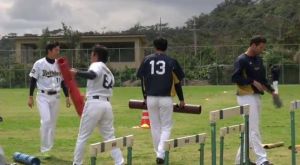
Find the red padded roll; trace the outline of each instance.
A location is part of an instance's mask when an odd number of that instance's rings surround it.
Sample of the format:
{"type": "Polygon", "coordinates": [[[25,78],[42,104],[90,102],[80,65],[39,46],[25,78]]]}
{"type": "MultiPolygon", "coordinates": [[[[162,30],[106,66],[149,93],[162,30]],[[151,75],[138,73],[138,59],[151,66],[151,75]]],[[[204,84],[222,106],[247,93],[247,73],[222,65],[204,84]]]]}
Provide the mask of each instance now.
{"type": "Polygon", "coordinates": [[[68,82],[73,80],[72,73],[71,75],[69,64],[66,58],[62,57],[58,59],[59,68],[60,68],[62,75],[66,84],[67,86],[68,84],[66,83],[70,83],[68,82]]]}
{"type": "Polygon", "coordinates": [[[77,114],[81,117],[84,105],[84,100],[78,88],[75,80],[72,75],[70,71],[70,68],[68,62],[66,58],[63,57],[58,59],[58,64],[63,77],[65,83],[69,90],[69,93],[75,107],[77,114]]]}

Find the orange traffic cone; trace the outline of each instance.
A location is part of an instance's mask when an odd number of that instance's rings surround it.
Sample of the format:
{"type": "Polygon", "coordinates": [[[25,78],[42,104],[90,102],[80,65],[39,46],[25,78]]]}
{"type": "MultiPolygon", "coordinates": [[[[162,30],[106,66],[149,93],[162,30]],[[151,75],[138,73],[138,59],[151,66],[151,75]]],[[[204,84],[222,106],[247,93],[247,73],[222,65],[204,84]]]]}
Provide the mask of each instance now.
{"type": "Polygon", "coordinates": [[[141,125],[140,127],[143,128],[150,128],[150,124],[149,115],[147,110],[143,110],[142,114],[141,125]]]}

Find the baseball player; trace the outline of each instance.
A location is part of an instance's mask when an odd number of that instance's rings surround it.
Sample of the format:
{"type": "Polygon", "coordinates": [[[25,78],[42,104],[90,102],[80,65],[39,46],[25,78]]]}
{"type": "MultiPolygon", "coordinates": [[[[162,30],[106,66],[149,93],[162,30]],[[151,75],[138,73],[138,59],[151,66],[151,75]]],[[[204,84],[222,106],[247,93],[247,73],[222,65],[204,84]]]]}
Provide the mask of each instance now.
{"type": "MultiPolygon", "coordinates": [[[[112,88],[114,84],[114,76],[106,65],[108,58],[108,52],[106,47],[99,45],[95,45],[92,51],[91,56],[91,64],[88,71],[80,71],[73,68],[71,72],[75,75],[88,79],[87,82],[86,101],[80,123],[80,126],[76,146],[74,153],[74,158],[73,165],[82,165],[83,163],[84,150],[85,144],[88,139],[96,126],[102,135],[104,140],[114,139],[113,115],[111,103],[110,104],[109,100],[112,95],[112,88]]],[[[113,149],[111,154],[114,160],[116,165],[120,165],[124,163],[124,161],[121,150],[118,148],[113,149]]]]}
{"type": "Polygon", "coordinates": [[[156,155],[156,164],[163,164],[165,155],[164,154],[164,148],[163,144],[165,140],[168,140],[170,136],[173,123],[172,120],[173,108],[172,93],[172,89],[175,89],[176,92],[180,101],[180,107],[183,107],[185,104],[181,85],[180,81],[184,78],[184,74],[178,62],[174,59],[168,56],[165,52],[168,44],[167,39],[159,38],[154,40],[154,45],[156,52],[145,57],[139,68],[137,73],[137,77],[141,79],[142,88],[142,92],[145,100],[147,104],[149,115],[151,127],[151,131],[154,148],[156,155]]]}
{"type": "Polygon", "coordinates": [[[30,88],[28,101],[28,105],[31,109],[34,105],[33,94],[36,86],[38,90],[37,92],[36,101],[37,105],[41,119],[40,121],[41,125],[40,130],[41,140],[41,144],[40,151],[45,158],[49,158],[50,155],[46,152],[50,151],[54,144],[54,140],[56,123],[60,104],[60,92],[61,88],[62,88],[66,98],[66,106],[69,107],[71,105],[69,97],[68,90],[63,81],[56,59],[59,55],[60,48],[58,43],[48,43],[46,47],[47,56],[38,60],[34,63],[33,67],[29,75],[31,80],[30,81],[30,88]]]}
{"type": "MultiPolygon", "coordinates": [[[[249,121],[249,136],[250,146],[256,156],[256,165],[268,165],[273,164],[267,160],[267,154],[265,150],[262,146],[261,137],[259,128],[261,107],[261,95],[263,95],[265,91],[271,93],[273,97],[278,97],[274,90],[268,82],[266,78],[266,71],[262,59],[259,55],[264,51],[266,43],[266,39],[261,36],[254,36],[250,41],[250,45],[246,52],[238,56],[234,64],[234,72],[232,76],[232,81],[237,84],[237,101],[239,105],[250,104],[249,121]]],[[[240,150],[239,148],[236,159],[236,164],[239,164],[240,160],[240,150]]]]}

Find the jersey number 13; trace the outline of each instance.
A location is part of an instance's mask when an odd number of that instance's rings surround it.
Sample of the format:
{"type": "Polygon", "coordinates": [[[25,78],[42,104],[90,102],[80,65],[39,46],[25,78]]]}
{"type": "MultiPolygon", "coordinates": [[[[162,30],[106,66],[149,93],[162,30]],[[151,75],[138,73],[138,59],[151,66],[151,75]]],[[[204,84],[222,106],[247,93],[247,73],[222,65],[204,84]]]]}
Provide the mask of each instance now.
{"type": "Polygon", "coordinates": [[[152,60],[150,61],[151,69],[151,75],[152,75],[156,74],[161,75],[165,74],[165,65],[166,65],[165,61],[160,60],[155,62],[156,61],[152,60]]]}

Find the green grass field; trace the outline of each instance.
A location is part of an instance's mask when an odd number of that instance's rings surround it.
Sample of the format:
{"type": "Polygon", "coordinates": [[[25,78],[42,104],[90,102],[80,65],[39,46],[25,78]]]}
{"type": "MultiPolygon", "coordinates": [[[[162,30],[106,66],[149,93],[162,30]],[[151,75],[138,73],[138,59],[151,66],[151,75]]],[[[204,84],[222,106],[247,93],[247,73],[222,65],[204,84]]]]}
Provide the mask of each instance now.
{"type": "MultiPolygon", "coordinates": [[[[16,151],[34,155],[39,152],[40,139],[39,132],[39,115],[35,106],[32,110],[27,107],[27,103],[28,89],[1,89],[0,94],[0,116],[4,117],[4,122],[0,123],[0,145],[4,149],[7,159],[12,162],[12,155],[16,151]]],[[[205,147],[205,164],[211,164],[209,112],[215,110],[233,106],[236,106],[235,86],[200,86],[198,87],[184,87],[185,99],[187,103],[202,105],[203,114],[199,115],[185,114],[174,113],[174,125],[171,136],[172,138],[201,133],[208,133],[208,136],[205,147]]],[[[271,97],[268,93],[262,97],[263,107],[261,119],[261,130],[264,143],[271,143],[281,141],[285,143],[284,147],[267,150],[270,160],[277,165],[289,165],[291,157],[290,152],[287,148],[290,144],[290,130],[289,107],[290,101],[300,98],[300,85],[280,85],[280,92],[284,105],[282,109],[275,109],[272,103],[271,97]]],[[[112,99],[112,103],[115,117],[115,128],[117,137],[133,134],[135,138],[133,150],[133,164],[138,165],[155,164],[155,156],[152,145],[150,130],[144,129],[136,129],[131,128],[140,124],[142,111],[129,109],[128,104],[129,99],[142,99],[140,89],[141,88],[135,87],[114,88],[114,95],[112,99]]],[[[42,164],[53,165],[70,165],[73,158],[73,153],[78,131],[79,122],[79,118],[76,113],[73,106],[69,109],[65,107],[64,97],[62,97],[61,106],[57,127],[55,145],[51,153],[54,156],[49,160],[42,160],[42,164]]],[[[171,165],[188,165],[199,164],[199,158],[198,145],[176,149],[170,152],[171,165]]],[[[225,165],[234,164],[234,160],[239,140],[238,135],[226,136],[224,158],[225,165]]],[[[113,164],[110,154],[106,153],[97,157],[98,164],[108,165],[113,164]]],[[[237,118],[230,120],[217,123],[218,127],[241,123],[243,119],[237,118]]],[[[96,129],[95,131],[87,143],[90,144],[103,140],[96,129]]],[[[88,145],[86,145],[85,164],[89,164],[89,156],[88,145]]],[[[300,118],[300,114],[296,112],[296,123],[298,126],[297,118],[300,118]]],[[[300,142],[300,135],[297,139],[298,145],[300,142]]],[[[126,150],[123,150],[124,157],[126,157],[126,150]]],[[[298,156],[298,162],[300,162],[299,154],[298,156]]]]}

